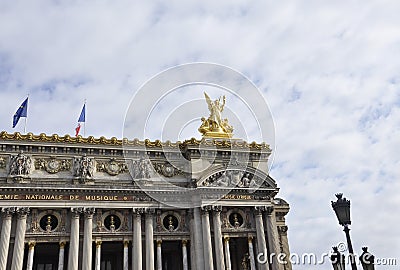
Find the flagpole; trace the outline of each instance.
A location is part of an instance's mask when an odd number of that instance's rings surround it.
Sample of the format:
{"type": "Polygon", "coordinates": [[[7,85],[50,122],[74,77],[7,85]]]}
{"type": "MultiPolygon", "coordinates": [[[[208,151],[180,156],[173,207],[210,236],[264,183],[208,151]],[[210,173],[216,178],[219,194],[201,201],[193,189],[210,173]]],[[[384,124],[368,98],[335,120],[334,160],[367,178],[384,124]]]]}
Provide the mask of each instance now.
{"type": "Polygon", "coordinates": [[[84,137],[86,137],[85,132],[86,134],[86,99],[84,99],[85,113],[84,129],[84,137]]]}

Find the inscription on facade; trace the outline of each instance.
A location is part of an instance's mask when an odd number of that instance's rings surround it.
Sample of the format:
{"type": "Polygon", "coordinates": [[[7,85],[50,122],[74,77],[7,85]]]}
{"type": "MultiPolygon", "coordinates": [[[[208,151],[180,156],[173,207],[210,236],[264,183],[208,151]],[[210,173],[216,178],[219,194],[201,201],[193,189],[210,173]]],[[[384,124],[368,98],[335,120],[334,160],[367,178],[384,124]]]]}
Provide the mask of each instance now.
{"type": "MultiPolygon", "coordinates": [[[[15,200],[34,201],[38,200],[41,201],[137,201],[140,197],[129,195],[87,195],[65,194],[55,194],[57,195],[51,194],[0,194],[0,200],[15,200]]],[[[223,199],[228,200],[252,200],[256,198],[252,195],[244,195],[228,194],[223,197],[223,199]]]]}

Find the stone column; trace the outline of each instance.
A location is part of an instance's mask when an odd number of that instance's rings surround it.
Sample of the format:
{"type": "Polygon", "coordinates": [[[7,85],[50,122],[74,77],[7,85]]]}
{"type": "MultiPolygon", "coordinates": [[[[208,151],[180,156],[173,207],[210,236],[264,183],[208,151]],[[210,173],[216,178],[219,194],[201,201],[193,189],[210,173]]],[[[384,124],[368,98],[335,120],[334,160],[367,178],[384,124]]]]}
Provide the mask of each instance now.
{"type": "Polygon", "coordinates": [[[85,218],[84,227],[84,233],[83,248],[82,269],[92,269],[92,235],[93,219],[93,215],[96,209],[92,208],[85,208],[84,211],[85,218]]]}
{"type": "Polygon", "coordinates": [[[162,252],[161,248],[162,242],[161,240],[157,240],[157,270],[162,270],[162,252]]]}
{"type": "Polygon", "coordinates": [[[250,269],[252,270],[256,270],[255,262],[254,251],[253,245],[252,240],[253,242],[253,238],[254,237],[250,236],[249,235],[248,240],[249,255],[250,261],[250,269]]]}
{"type": "MultiPolygon", "coordinates": [[[[123,257],[123,270],[128,270],[129,266],[128,259],[128,251],[129,241],[127,240],[125,240],[123,244],[124,244],[123,257]]],[[[100,270],[100,268],[98,269],[100,270]]]]}
{"type": "Polygon", "coordinates": [[[28,253],[27,263],[26,270],[32,270],[33,268],[34,251],[35,245],[37,243],[33,242],[29,242],[28,245],[29,248],[28,253]]]}
{"type": "Polygon", "coordinates": [[[195,270],[197,269],[196,264],[196,256],[194,244],[195,244],[195,232],[196,228],[195,227],[193,210],[190,209],[188,212],[189,212],[189,216],[190,232],[190,252],[191,270],[195,270]]]}
{"type": "Polygon", "coordinates": [[[231,270],[231,264],[230,251],[229,242],[230,238],[229,237],[225,237],[224,239],[225,245],[225,258],[226,270],[231,270]]]}
{"type": "Polygon", "coordinates": [[[279,237],[278,230],[276,224],[276,218],[274,209],[271,205],[271,207],[267,207],[266,216],[265,214],[266,220],[267,231],[268,239],[268,246],[271,254],[274,254],[272,261],[272,270],[284,270],[284,265],[279,263],[277,259],[278,259],[278,255],[280,252],[279,241],[279,237]]]}
{"type": "Polygon", "coordinates": [[[141,214],[143,214],[144,210],[144,208],[134,208],[133,211],[133,250],[132,254],[133,260],[133,265],[132,269],[135,270],[142,270],[142,247],[141,226],[141,214]]]}
{"type": "Polygon", "coordinates": [[[15,207],[10,207],[6,208],[2,208],[1,210],[2,214],[2,224],[0,240],[0,270],[4,270],[6,269],[8,254],[10,242],[10,236],[12,221],[12,216],[15,212],[15,207]]]}
{"type": "Polygon", "coordinates": [[[71,208],[71,222],[70,243],[69,249],[68,264],[68,270],[78,270],[78,265],[79,245],[79,221],[80,213],[81,215],[83,209],[81,208],[71,208]]]}
{"type": "Polygon", "coordinates": [[[149,208],[150,209],[146,209],[145,226],[146,247],[146,270],[154,270],[154,249],[153,228],[153,214],[155,213],[155,209],[149,208]]]}
{"type": "Polygon", "coordinates": [[[212,244],[211,239],[210,223],[209,218],[209,212],[212,208],[209,206],[203,206],[202,209],[202,221],[203,237],[204,255],[205,269],[209,270],[213,270],[212,244]]]}
{"type": "Polygon", "coordinates": [[[26,226],[27,215],[29,212],[29,208],[23,207],[21,208],[17,208],[16,212],[17,212],[18,215],[16,232],[14,246],[11,270],[22,270],[23,265],[24,249],[24,242],[25,238],[26,226]]]}
{"type": "Polygon", "coordinates": [[[182,240],[182,249],[183,265],[183,270],[188,270],[187,252],[187,240],[182,240]]]}
{"type": "Polygon", "coordinates": [[[99,240],[95,242],[96,247],[95,260],[95,270],[100,270],[101,266],[101,249],[102,241],[99,240]]]}
{"type": "Polygon", "coordinates": [[[60,242],[59,245],[59,255],[58,266],[58,270],[64,270],[64,263],[65,247],[65,242],[60,242]]]}
{"type": "Polygon", "coordinates": [[[222,235],[221,228],[221,222],[220,215],[222,208],[221,206],[213,206],[213,221],[215,252],[217,270],[225,270],[224,254],[223,249],[222,235]]]}
{"type": "Polygon", "coordinates": [[[259,269],[262,270],[269,270],[268,255],[266,243],[263,221],[262,213],[266,210],[266,207],[262,206],[256,206],[255,209],[255,216],[256,230],[258,247],[258,251],[257,258],[261,258],[259,259],[266,262],[264,263],[259,263],[259,269]],[[262,253],[262,255],[259,254],[262,253]]]}
{"type": "Polygon", "coordinates": [[[285,255],[286,255],[285,259],[286,265],[285,263],[284,269],[292,269],[292,267],[289,257],[290,259],[290,254],[288,240],[287,236],[288,226],[284,225],[286,226],[279,226],[278,228],[278,232],[281,240],[282,246],[282,250],[285,255]]]}
{"type": "Polygon", "coordinates": [[[196,207],[195,209],[194,207],[194,225],[195,229],[194,230],[195,238],[194,247],[193,247],[195,251],[196,257],[197,270],[205,270],[204,263],[203,239],[202,232],[202,227],[200,213],[200,208],[196,207]]]}

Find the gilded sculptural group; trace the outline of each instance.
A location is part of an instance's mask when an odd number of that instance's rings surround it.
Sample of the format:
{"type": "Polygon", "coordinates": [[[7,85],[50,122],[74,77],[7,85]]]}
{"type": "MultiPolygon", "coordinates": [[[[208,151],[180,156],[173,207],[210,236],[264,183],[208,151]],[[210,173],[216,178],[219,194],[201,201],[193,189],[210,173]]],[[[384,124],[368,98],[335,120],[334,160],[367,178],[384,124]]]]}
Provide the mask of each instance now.
{"type": "Polygon", "coordinates": [[[228,118],[222,118],[222,113],[224,109],[226,100],[225,96],[220,97],[220,98],[213,101],[211,99],[206,93],[204,93],[210,114],[208,118],[201,118],[202,123],[199,129],[198,129],[200,133],[202,133],[204,137],[217,138],[232,138],[233,127],[228,123],[228,118]]]}

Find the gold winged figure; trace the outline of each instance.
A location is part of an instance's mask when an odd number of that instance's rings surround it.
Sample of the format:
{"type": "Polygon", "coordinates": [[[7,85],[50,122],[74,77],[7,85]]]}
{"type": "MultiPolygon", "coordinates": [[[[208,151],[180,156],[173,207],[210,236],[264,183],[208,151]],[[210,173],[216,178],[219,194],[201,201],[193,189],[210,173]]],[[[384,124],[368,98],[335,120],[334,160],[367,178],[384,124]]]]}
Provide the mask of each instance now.
{"type": "Polygon", "coordinates": [[[202,124],[198,130],[202,133],[204,137],[227,138],[232,138],[233,127],[229,125],[227,118],[222,119],[222,112],[223,112],[226,100],[225,96],[220,97],[216,100],[212,101],[210,97],[204,91],[205,98],[209,108],[210,114],[208,118],[202,117],[202,124]]]}

